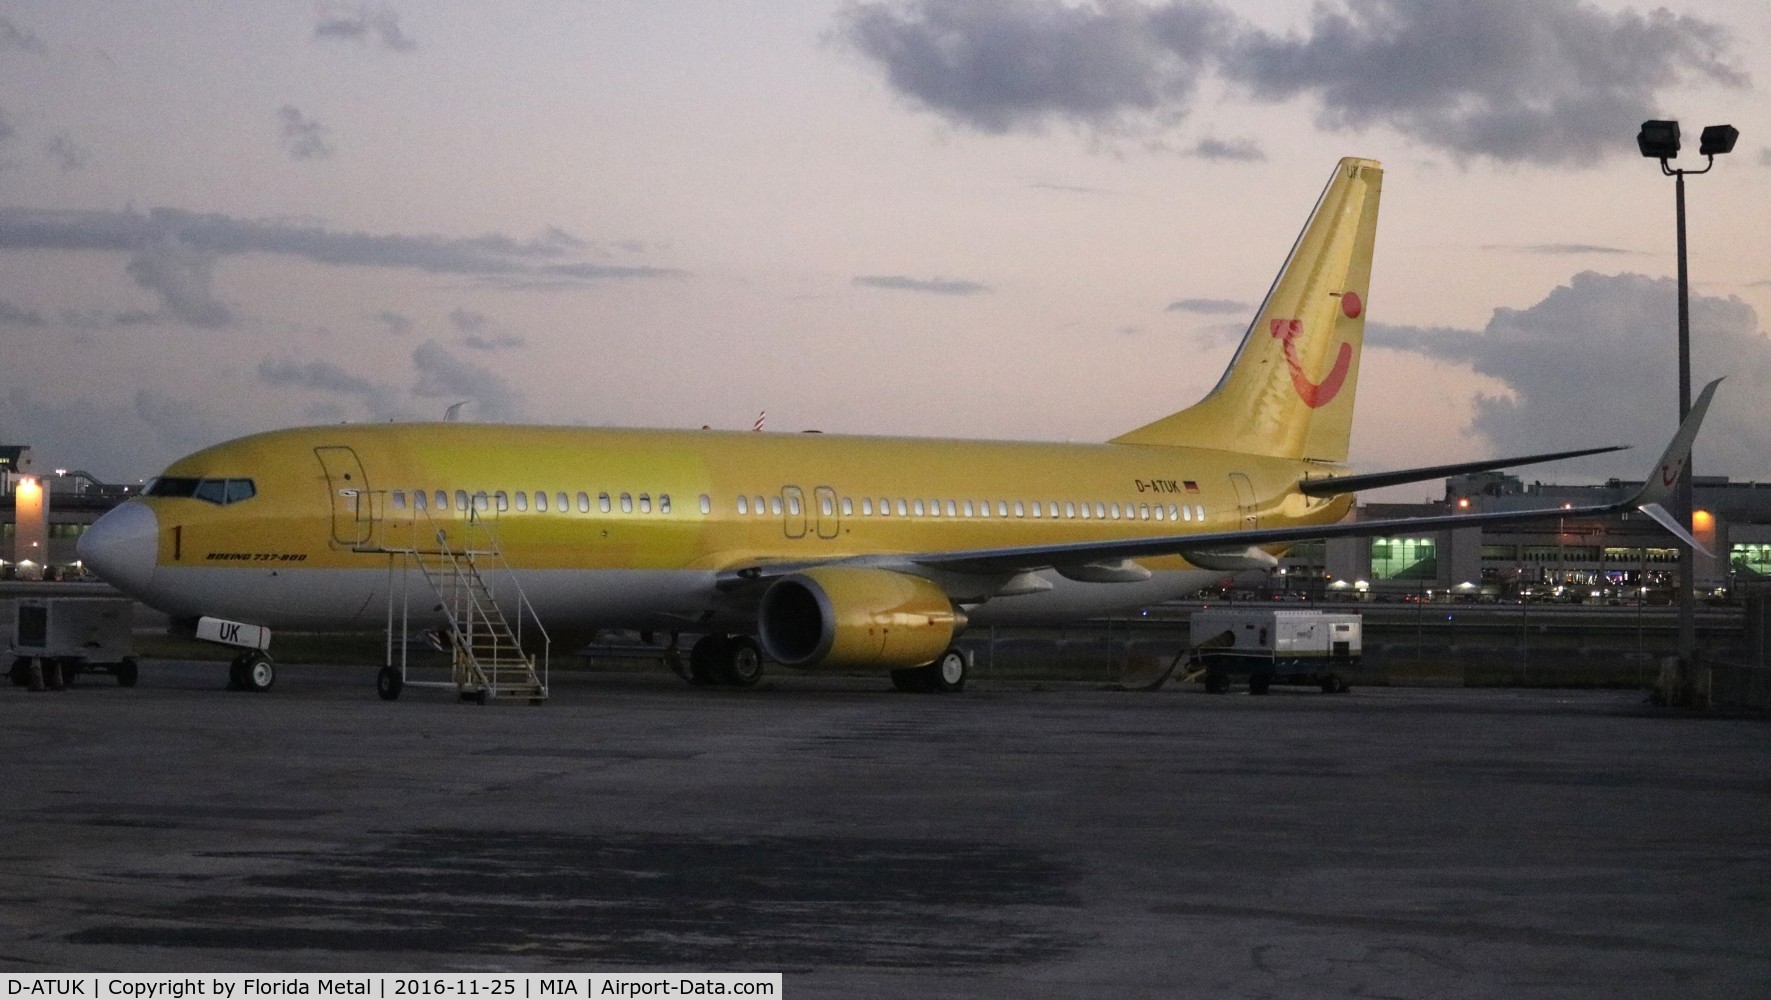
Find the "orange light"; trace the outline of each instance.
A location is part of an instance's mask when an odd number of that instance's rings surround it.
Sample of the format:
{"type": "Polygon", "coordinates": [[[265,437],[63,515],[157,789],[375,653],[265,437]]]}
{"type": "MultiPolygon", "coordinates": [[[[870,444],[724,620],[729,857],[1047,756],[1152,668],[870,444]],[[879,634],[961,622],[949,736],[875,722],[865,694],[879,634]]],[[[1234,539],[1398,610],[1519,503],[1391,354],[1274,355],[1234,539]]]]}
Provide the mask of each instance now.
{"type": "Polygon", "coordinates": [[[1468,497],[1461,497],[1458,499],[1457,506],[1461,509],[1468,509],[1470,506],[1470,501],[1468,497]]]}
{"type": "Polygon", "coordinates": [[[1709,532],[1714,530],[1715,520],[1713,513],[1705,510],[1694,510],[1692,516],[1693,530],[1699,532],[1709,532]]]}

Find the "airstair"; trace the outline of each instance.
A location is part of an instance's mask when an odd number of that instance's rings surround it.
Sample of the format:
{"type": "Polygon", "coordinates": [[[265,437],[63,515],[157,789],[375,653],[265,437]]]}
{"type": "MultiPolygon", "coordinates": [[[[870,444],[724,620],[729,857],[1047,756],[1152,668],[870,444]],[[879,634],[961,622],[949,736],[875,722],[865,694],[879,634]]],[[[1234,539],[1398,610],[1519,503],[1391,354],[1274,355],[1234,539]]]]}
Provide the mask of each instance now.
{"type": "Polygon", "coordinates": [[[463,698],[481,702],[520,700],[539,705],[548,697],[548,637],[499,548],[496,526],[471,509],[465,519],[440,522],[417,511],[409,524],[387,524],[386,540],[402,534],[413,542],[404,546],[385,544],[379,549],[390,554],[387,625],[387,661],[378,679],[378,691],[385,700],[394,700],[405,687],[455,688],[463,698]],[[412,635],[413,590],[433,594],[446,624],[431,636],[451,655],[449,681],[411,680],[408,656],[412,635]],[[426,587],[414,587],[411,578],[415,569],[426,587]],[[496,589],[488,582],[487,573],[495,574],[501,586],[496,589]],[[508,615],[499,601],[499,592],[513,611],[508,615]]]}

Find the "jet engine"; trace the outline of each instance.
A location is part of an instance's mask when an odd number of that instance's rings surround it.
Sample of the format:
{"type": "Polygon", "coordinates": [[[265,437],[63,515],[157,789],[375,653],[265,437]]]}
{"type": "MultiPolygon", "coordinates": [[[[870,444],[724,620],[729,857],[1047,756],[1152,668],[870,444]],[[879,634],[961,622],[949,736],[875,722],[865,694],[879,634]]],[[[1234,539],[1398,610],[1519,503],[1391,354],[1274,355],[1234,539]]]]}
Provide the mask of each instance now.
{"type": "Polygon", "coordinates": [[[760,604],[758,637],[768,658],[790,667],[903,669],[932,663],[947,648],[954,634],[965,626],[965,620],[940,587],[923,578],[882,569],[831,566],[815,568],[776,580],[765,592],[760,604]]]}

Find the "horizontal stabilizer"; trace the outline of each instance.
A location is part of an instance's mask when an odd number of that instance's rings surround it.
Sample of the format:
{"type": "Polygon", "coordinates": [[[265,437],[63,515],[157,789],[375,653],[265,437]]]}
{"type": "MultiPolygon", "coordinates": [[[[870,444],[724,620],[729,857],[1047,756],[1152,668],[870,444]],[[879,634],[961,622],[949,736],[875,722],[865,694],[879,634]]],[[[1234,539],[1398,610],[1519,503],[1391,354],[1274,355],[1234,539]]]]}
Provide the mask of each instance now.
{"type": "Polygon", "coordinates": [[[1619,445],[1506,458],[1368,474],[1346,475],[1301,480],[1298,486],[1299,492],[1311,497],[1324,497],[1348,494],[1366,490],[1433,480],[1455,476],[1625,450],[1628,446],[1619,445]]]}

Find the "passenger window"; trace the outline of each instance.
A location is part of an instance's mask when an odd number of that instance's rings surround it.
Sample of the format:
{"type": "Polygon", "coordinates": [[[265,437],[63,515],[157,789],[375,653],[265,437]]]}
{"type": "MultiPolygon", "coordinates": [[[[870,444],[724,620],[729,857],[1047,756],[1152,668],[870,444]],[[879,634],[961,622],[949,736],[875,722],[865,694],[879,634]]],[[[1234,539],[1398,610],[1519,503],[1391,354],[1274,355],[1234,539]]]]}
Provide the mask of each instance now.
{"type": "Polygon", "coordinates": [[[612,501],[610,495],[606,492],[600,492],[598,495],[598,507],[601,513],[608,513],[612,511],[612,501]]]}
{"type": "Polygon", "coordinates": [[[1183,506],[1181,509],[1182,519],[1186,521],[1192,521],[1192,508],[1189,506],[1183,506]]]}
{"type": "Polygon", "coordinates": [[[1113,503],[1109,505],[1109,515],[1111,518],[1116,520],[1121,518],[1121,509],[1118,503],[1113,503]]]}
{"type": "Polygon", "coordinates": [[[509,508],[509,498],[505,491],[496,491],[493,495],[494,506],[498,512],[506,512],[509,508]]]}
{"type": "MultiPolygon", "coordinates": [[[[568,496],[564,491],[556,493],[556,509],[563,513],[569,511],[568,496]]],[[[580,493],[581,501],[581,509],[588,511],[587,497],[580,493]]]]}
{"type": "Polygon", "coordinates": [[[485,512],[489,511],[490,501],[488,494],[483,491],[479,491],[474,494],[473,499],[473,505],[475,510],[479,512],[485,512]]]}
{"type": "MultiPolygon", "coordinates": [[[[528,510],[527,493],[523,491],[516,491],[514,494],[514,501],[515,509],[520,512],[524,512],[528,510]]],[[[542,503],[546,503],[543,498],[542,503]]]]}
{"type": "Polygon", "coordinates": [[[1157,521],[1163,521],[1165,518],[1164,513],[1164,509],[1161,505],[1157,505],[1154,509],[1154,519],[1157,521]]]}
{"type": "Polygon", "coordinates": [[[711,513],[711,497],[707,494],[701,494],[699,500],[700,512],[705,515],[711,513]]]}
{"type": "Polygon", "coordinates": [[[1205,511],[1202,505],[1194,505],[1195,519],[1201,521],[1206,519],[1205,511]]]}
{"type": "Polygon", "coordinates": [[[841,503],[841,508],[843,516],[852,516],[854,512],[854,506],[852,498],[844,497],[841,503]]]}
{"type": "Polygon", "coordinates": [[[1023,501],[1015,501],[1013,507],[1015,517],[1020,518],[1025,518],[1025,507],[1023,501]]]}
{"type": "Polygon", "coordinates": [[[536,491],[535,496],[535,508],[537,512],[546,512],[549,508],[549,500],[547,491],[536,491]]]}
{"type": "Polygon", "coordinates": [[[1053,519],[1059,518],[1059,506],[1057,502],[1054,501],[1049,503],[1048,510],[1048,516],[1053,519]]]}
{"type": "Polygon", "coordinates": [[[406,496],[404,491],[396,490],[391,493],[392,506],[395,510],[406,510],[406,496]]]}
{"type": "Polygon", "coordinates": [[[415,508],[419,511],[423,511],[427,510],[427,494],[424,490],[414,492],[415,508]]]}
{"type": "Polygon", "coordinates": [[[899,498],[896,502],[896,512],[898,516],[908,516],[908,510],[907,503],[903,498],[899,498]]]}
{"type": "Polygon", "coordinates": [[[769,506],[770,512],[774,515],[779,516],[783,513],[782,500],[780,496],[771,496],[769,499],[769,506]]]}
{"type": "MultiPolygon", "coordinates": [[[[580,513],[590,513],[590,500],[587,493],[581,491],[576,493],[577,504],[577,508],[580,513]]],[[[565,506],[562,499],[561,508],[565,506]]]]}
{"type": "Polygon", "coordinates": [[[1064,516],[1072,519],[1076,517],[1076,510],[1074,502],[1066,502],[1064,506],[1065,514],[1064,516]]]}
{"type": "Polygon", "coordinates": [[[457,490],[455,493],[455,501],[456,509],[460,511],[467,511],[469,503],[467,492],[463,490],[457,490]]]}
{"type": "MultiPolygon", "coordinates": [[[[1005,501],[997,501],[998,516],[1004,518],[1009,517],[1009,504],[1005,501]]],[[[1017,507],[1020,505],[1017,502],[1017,507]]]]}
{"type": "Polygon", "coordinates": [[[1096,519],[1104,519],[1106,515],[1105,505],[1099,501],[1093,504],[1094,515],[1096,519]]]}
{"type": "Polygon", "coordinates": [[[667,514],[671,513],[671,497],[667,494],[661,494],[658,499],[658,509],[660,514],[667,514]]]}
{"type": "Polygon", "coordinates": [[[873,503],[871,498],[863,498],[862,503],[862,512],[863,516],[873,516],[873,503]]]}
{"type": "Polygon", "coordinates": [[[955,501],[948,499],[945,503],[946,516],[950,517],[954,517],[958,516],[958,509],[955,501]]]}
{"type": "Polygon", "coordinates": [[[650,513],[652,510],[652,502],[651,497],[647,494],[641,493],[638,498],[638,508],[640,513],[650,513]]]}
{"type": "Polygon", "coordinates": [[[924,502],[918,499],[913,502],[913,513],[917,516],[924,516],[925,512],[924,502]]]}
{"type": "Polygon", "coordinates": [[[747,497],[743,495],[738,495],[736,502],[737,512],[742,515],[749,513],[749,506],[747,497]]]}
{"type": "Polygon", "coordinates": [[[631,494],[624,492],[620,494],[620,508],[622,513],[632,514],[633,510],[633,499],[631,494]]]}
{"type": "Polygon", "coordinates": [[[970,518],[975,516],[973,503],[969,500],[963,501],[963,516],[970,518]]]}

